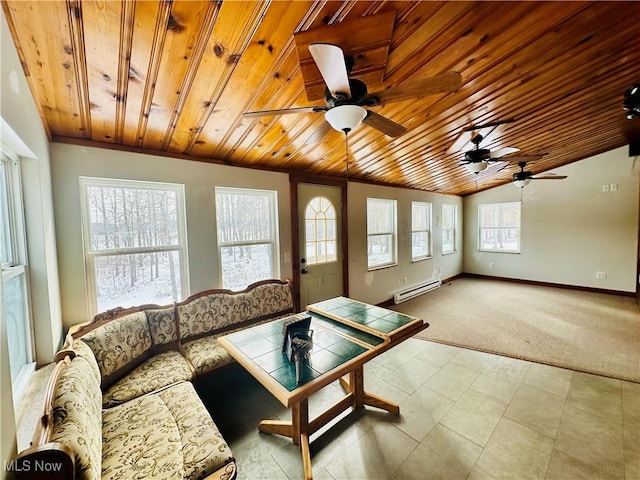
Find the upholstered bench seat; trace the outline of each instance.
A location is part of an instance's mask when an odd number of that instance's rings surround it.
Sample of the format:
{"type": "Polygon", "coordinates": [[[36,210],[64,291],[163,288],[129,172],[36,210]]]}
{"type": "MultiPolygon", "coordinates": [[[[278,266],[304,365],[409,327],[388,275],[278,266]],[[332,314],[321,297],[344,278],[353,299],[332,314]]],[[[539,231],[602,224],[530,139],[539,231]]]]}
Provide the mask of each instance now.
{"type": "Polygon", "coordinates": [[[193,372],[187,360],[177,351],[167,351],[156,355],[145,361],[105,390],[102,403],[103,408],[110,408],[164,387],[169,384],[192,380],[193,372]]]}
{"type": "Polygon", "coordinates": [[[233,460],[230,450],[199,398],[191,383],[181,382],[152,394],[146,395],[121,405],[103,411],[102,432],[102,479],[199,479],[218,470],[233,460]]]}

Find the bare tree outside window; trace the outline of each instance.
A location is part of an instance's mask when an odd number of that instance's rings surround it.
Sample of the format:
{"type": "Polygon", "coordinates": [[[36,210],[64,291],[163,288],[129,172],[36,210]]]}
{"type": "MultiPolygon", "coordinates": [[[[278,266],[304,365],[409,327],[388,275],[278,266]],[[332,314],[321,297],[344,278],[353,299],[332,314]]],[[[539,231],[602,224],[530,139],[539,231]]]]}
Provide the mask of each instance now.
{"type": "Polygon", "coordinates": [[[276,192],[237,188],[215,187],[217,235],[221,270],[221,286],[225,288],[240,290],[257,281],[279,277],[276,204],[276,192]]]}
{"type": "Polygon", "coordinates": [[[387,199],[367,198],[367,244],[368,268],[372,269],[384,267],[396,264],[396,201],[387,199]]]}
{"type": "Polygon", "coordinates": [[[184,247],[186,243],[184,228],[184,191],[181,185],[82,178],[85,231],[85,248],[90,284],[97,312],[118,306],[128,306],[146,303],[166,304],[181,300],[183,296],[184,247]]]}

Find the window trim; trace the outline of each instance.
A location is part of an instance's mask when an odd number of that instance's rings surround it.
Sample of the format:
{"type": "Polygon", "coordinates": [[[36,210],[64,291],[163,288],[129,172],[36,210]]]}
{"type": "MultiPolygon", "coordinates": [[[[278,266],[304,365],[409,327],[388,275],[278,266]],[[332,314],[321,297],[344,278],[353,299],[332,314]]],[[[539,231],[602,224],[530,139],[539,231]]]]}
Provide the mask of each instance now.
{"type": "Polygon", "coordinates": [[[278,192],[275,190],[248,188],[231,186],[214,186],[214,196],[215,214],[216,220],[215,229],[217,249],[218,273],[218,281],[221,288],[231,288],[224,286],[222,254],[222,248],[227,247],[261,245],[271,245],[272,249],[271,266],[272,278],[281,278],[280,251],[279,228],[278,205],[278,192]],[[268,196],[270,200],[272,238],[268,241],[254,241],[222,242],[219,240],[217,220],[218,205],[217,198],[217,193],[228,193],[245,195],[268,196]]]}
{"type": "Polygon", "coordinates": [[[19,403],[35,368],[35,345],[28,259],[26,231],[22,190],[23,190],[23,181],[19,156],[3,144],[0,149],[0,160],[5,166],[5,177],[7,212],[8,218],[10,261],[4,262],[0,261],[0,269],[2,285],[0,292],[3,292],[5,283],[21,276],[21,281],[24,293],[24,309],[27,361],[20,369],[15,379],[11,378],[12,392],[14,406],[19,403]]]}
{"type": "Polygon", "coordinates": [[[183,184],[125,179],[80,176],[79,181],[83,253],[85,269],[86,297],[89,318],[93,318],[98,313],[97,288],[95,274],[95,259],[108,256],[121,256],[135,254],[176,251],[180,262],[180,285],[182,298],[186,298],[190,295],[189,284],[188,253],[186,217],[185,189],[183,184]],[[93,250],[91,244],[89,209],[87,202],[87,187],[136,188],[176,192],[176,204],[178,236],[178,246],[156,246],[93,250]]]}
{"type": "Polygon", "coordinates": [[[429,259],[433,257],[432,238],[432,206],[431,202],[421,201],[411,201],[411,262],[413,263],[429,259]],[[419,204],[426,206],[428,218],[427,219],[427,225],[426,230],[414,230],[413,219],[413,210],[414,206],[419,204]],[[427,237],[427,254],[414,257],[413,254],[413,233],[425,232],[427,237]]]}
{"type": "MultiPolygon", "coordinates": [[[[521,224],[522,220],[521,213],[521,202],[491,202],[493,203],[478,204],[478,238],[477,251],[490,253],[513,254],[517,254],[521,253],[521,224]],[[496,206],[504,206],[507,205],[518,205],[518,227],[507,227],[503,226],[491,227],[482,227],[482,211],[483,207],[496,206]],[[518,249],[500,249],[482,248],[482,234],[483,230],[492,230],[501,231],[507,229],[517,229],[518,249]]],[[[502,220],[501,216],[498,220],[502,220]]]]}
{"type": "Polygon", "coordinates": [[[336,264],[339,260],[339,255],[337,250],[338,244],[337,234],[338,230],[337,218],[338,218],[336,207],[330,199],[323,195],[317,195],[310,199],[304,209],[305,233],[305,245],[304,249],[307,266],[336,264]],[[318,212],[324,214],[325,232],[325,238],[321,240],[316,239],[310,242],[306,237],[309,232],[305,223],[311,220],[314,222],[314,231],[317,237],[318,225],[319,220],[317,216],[318,212]],[[325,212],[321,212],[312,206],[312,202],[317,199],[320,202],[325,201],[329,204],[325,212]],[[317,253],[319,244],[324,244],[325,250],[325,261],[317,261],[318,257],[317,253]],[[335,257],[331,259],[328,259],[329,243],[333,242],[336,248],[335,257]],[[314,260],[312,263],[308,254],[308,243],[313,243],[315,250],[314,260]],[[328,226],[329,222],[333,222],[335,238],[330,239],[328,234],[329,230],[328,226]],[[307,217],[308,212],[312,207],[316,215],[313,219],[307,217]],[[326,215],[326,211],[333,214],[333,218],[326,215]]]}
{"type": "Polygon", "coordinates": [[[376,197],[367,197],[366,210],[367,214],[366,225],[367,232],[366,237],[367,267],[367,271],[372,271],[397,266],[398,264],[398,250],[397,246],[398,242],[397,209],[397,199],[388,199],[376,197]],[[392,231],[381,233],[379,232],[371,234],[369,233],[368,222],[369,201],[383,202],[391,206],[392,222],[392,231]],[[391,236],[391,254],[392,258],[391,261],[374,265],[370,265],[370,258],[368,252],[369,248],[369,238],[377,236],[391,236]]]}
{"type": "Polygon", "coordinates": [[[441,234],[442,238],[441,249],[441,253],[444,257],[444,255],[449,255],[457,253],[457,231],[458,211],[458,207],[456,204],[444,203],[442,205],[442,211],[441,234]],[[451,207],[453,215],[452,226],[450,229],[444,229],[444,211],[445,207],[451,207]],[[444,232],[447,230],[451,230],[452,234],[451,235],[453,239],[452,241],[453,247],[451,250],[444,250],[444,232]]]}

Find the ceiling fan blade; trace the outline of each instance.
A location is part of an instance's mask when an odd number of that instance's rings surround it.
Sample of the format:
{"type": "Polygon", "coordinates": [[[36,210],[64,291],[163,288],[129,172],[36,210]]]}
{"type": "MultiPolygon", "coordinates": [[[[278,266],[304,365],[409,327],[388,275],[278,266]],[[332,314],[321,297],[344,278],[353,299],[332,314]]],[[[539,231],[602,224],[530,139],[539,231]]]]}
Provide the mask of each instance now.
{"type": "Polygon", "coordinates": [[[337,98],[337,94],[342,94],[349,98],[351,97],[351,92],[349,84],[349,80],[343,52],[341,48],[335,45],[323,43],[314,43],[309,45],[309,50],[332,96],[337,98]]]}
{"type": "Polygon", "coordinates": [[[299,107],[283,109],[268,110],[264,111],[245,112],[243,116],[247,118],[252,118],[266,116],[271,116],[287,114],[312,113],[328,111],[328,107],[318,106],[314,106],[312,107],[299,107]]]}
{"type": "Polygon", "coordinates": [[[546,174],[543,176],[534,176],[530,177],[530,179],[535,180],[549,180],[553,179],[556,180],[560,180],[568,178],[566,175],[546,174]]]}
{"type": "Polygon", "coordinates": [[[489,153],[489,157],[496,160],[507,155],[518,152],[519,150],[518,148],[512,147],[505,147],[496,150],[489,153]]]}
{"type": "Polygon", "coordinates": [[[331,126],[327,121],[323,121],[321,125],[317,128],[305,142],[305,144],[310,145],[315,144],[321,141],[324,136],[331,130],[331,126]]]}
{"type": "Polygon", "coordinates": [[[367,111],[367,115],[362,122],[363,123],[376,129],[391,137],[396,137],[404,134],[407,130],[405,127],[383,116],[372,111],[367,111]]]}
{"type": "Polygon", "coordinates": [[[452,71],[433,77],[403,83],[397,86],[369,94],[364,98],[364,104],[367,104],[368,99],[374,100],[379,104],[383,104],[415,98],[430,95],[442,93],[446,93],[457,90],[461,84],[461,77],[459,73],[452,71]]]}

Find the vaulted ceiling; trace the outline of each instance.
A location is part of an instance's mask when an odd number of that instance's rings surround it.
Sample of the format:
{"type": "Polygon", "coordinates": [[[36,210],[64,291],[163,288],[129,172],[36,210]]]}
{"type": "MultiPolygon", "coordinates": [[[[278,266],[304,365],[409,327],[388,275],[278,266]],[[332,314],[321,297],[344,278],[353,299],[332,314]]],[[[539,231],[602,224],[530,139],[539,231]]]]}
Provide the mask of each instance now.
{"type": "Polygon", "coordinates": [[[392,139],[369,125],[361,125],[348,134],[349,179],[463,195],[509,182],[518,166],[498,160],[478,174],[469,173],[461,163],[474,127],[506,121],[496,128],[484,129],[483,148],[517,147],[520,155],[545,155],[526,166],[535,174],[640,140],[640,119],[627,120],[622,105],[625,90],[640,80],[640,2],[582,2],[254,1],[37,1],[11,0],[1,2],[31,89],[50,140],[163,155],[215,163],[345,178],[346,168],[345,135],[331,129],[316,144],[307,141],[325,123],[323,112],[246,118],[243,112],[325,105],[302,74],[308,63],[297,49],[301,41],[338,43],[355,61],[353,77],[363,79],[372,93],[453,71],[460,73],[461,85],[456,89],[367,108],[406,127],[408,132],[392,139]],[[353,26],[361,17],[375,16],[381,24],[371,31],[353,26]],[[345,23],[341,29],[327,27],[345,23]]]}

